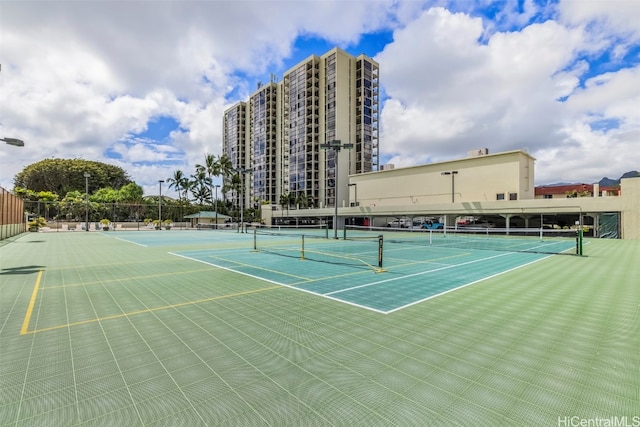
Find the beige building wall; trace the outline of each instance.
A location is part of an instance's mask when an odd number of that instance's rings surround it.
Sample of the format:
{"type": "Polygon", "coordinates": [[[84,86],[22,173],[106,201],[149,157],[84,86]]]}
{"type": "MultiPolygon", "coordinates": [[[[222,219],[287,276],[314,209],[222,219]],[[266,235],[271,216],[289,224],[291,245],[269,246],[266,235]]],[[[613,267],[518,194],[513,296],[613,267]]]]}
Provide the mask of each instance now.
{"type": "Polygon", "coordinates": [[[621,193],[619,197],[613,197],[599,198],[607,201],[620,199],[621,214],[622,214],[621,222],[624,239],[636,239],[640,240],[640,177],[635,178],[627,178],[621,180],[621,193]]]}
{"type": "MultiPolygon", "coordinates": [[[[457,216],[499,215],[506,219],[522,218],[526,220],[548,215],[569,214],[584,218],[588,216],[597,219],[601,214],[612,213],[620,215],[620,237],[626,239],[640,239],[640,178],[630,178],[621,180],[621,193],[619,197],[592,197],[541,199],[534,198],[534,159],[522,150],[452,161],[350,176],[349,196],[350,202],[339,208],[339,228],[343,225],[346,218],[369,218],[372,225],[384,225],[389,218],[444,215],[448,218],[448,225],[457,216]],[[451,175],[441,175],[455,170],[459,172],[455,177],[455,202],[451,202],[451,175]],[[496,194],[518,192],[518,200],[497,200],[496,194]]],[[[331,218],[334,213],[333,208],[325,207],[318,209],[291,209],[287,215],[292,218],[331,218]]],[[[285,215],[275,207],[274,211],[265,211],[265,222],[269,225],[272,216],[285,215]]]]}
{"type": "Polygon", "coordinates": [[[434,204],[488,201],[508,201],[534,199],[534,158],[523,151],[503,152],[458,160],[404,168],[399,168],[350,176],[350,196],[354,202],[357,192],[357,202],[359,206],[426,205],[434,204]]]}

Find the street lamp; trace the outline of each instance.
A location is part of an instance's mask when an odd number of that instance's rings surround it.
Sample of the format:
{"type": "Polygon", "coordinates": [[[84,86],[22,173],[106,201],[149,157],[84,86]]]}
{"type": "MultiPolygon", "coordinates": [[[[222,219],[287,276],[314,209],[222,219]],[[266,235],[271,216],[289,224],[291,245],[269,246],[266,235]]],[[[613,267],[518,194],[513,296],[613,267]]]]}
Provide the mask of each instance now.
{"type": "Polygon", "coordinates": [[[240,230],[243,226],[244,218],[243,220],[244,204],[244,175],[252,172],[252,170],[247,168],[237,168],[232,170],[234,170],[234,172],[241,174],[241,199],[240,216],[241,216],[240,220],[240,224],[238,229],[238,233],[240,230]]]}
{"type": "Polygon", "coordinates": [[[454,179],[456,174],[457,176],[458,172],[459,171],[445,171],[447,172],[442,172],[441,175],[450,175],[451,177],[451,195],[452,199],[451,202],[454,203],[455,199],[455,186],[454,179]]]}
{"type": "Polygon", "coordinates": [[[348,186],[350,187],[354,187],[354,206],[358,206],[357,195],[357,183],[349,183],[348,186]]]}
{"type": "Polygon", "coordinates": [[[338,194],[339,184],[338,186],[339,178],[338,168],[339,162],[339,157],[338,155],[341,149],[352,149],[355,144],[349,143],[342,144],[340,140],[334,140],[327,143],[320,144],[320,148],[327,150],[333,150],[335,154],[335,167],[334,196],[334,217],[333,222],[334,234],[334,238],[337,239],[338,237],[337,233],[338,231],[338,194]]]}
{"type": "Polygon", "coordinates": [[[166,181],[162,180],[159,180],[159,207],[158,205],[159,213],[159,224],[158,222],[159,227],[158,230],[161,230],[162,226],[162,200],[162,183],[166,181]]]}
{"type": "Polygon", "coordinates": [[[0,141],[3,141],[7,143],[5,144],[21,147],[25,146],[24,145],[24,141],[21,140],[16,138],[10,138],[6,137],[8,138],[1,138],[0,141]]]}
{"type": "Polygon", "coordinates": [[[89,231],[88,218],[89,203],[88,192],[89,189],[88,184],[88,180],[91,175],[90,174],[85,172],[84,174],[85,180],[85,227],[85,231],[89,231]]]}
{"type": "Polygon", "coordinates": [[[215,209],[214,207],[215,215],[215,229],[218,229],[218,210],[217,212],[218,204],[218,188],[221,186],[218,184],[216,185],[214,185],[215,191],[215,209]]]}

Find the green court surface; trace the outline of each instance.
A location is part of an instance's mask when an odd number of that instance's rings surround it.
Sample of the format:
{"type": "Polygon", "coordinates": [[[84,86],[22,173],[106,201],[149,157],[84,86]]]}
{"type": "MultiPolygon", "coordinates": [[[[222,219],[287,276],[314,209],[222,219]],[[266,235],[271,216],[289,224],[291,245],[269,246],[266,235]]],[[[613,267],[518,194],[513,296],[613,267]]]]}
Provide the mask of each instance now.
{"type": "MultiPolygon", "coordinates": [[[[337,240],[307,236],[302,242],[302,236],[257,235],[255,248],[252,252],[244,248],[236,248],[225,250],[218,248],[183,251],[173,254],[275,283],[383,313],[389,313],[408,306],[545,258],[550,255],[538,253],[495,251],[398,243],[390,239],[383,246],[379,239],[337,240]],[[378,257],[381,245],[384,249],[384,257],[381,265],[378,257]]],[[[562,244],[573,246],[573,242],[569,241],[562,244]]]]}
{"type": "MultiPolygon", "coordinates": [[[[278,426],[411,426],[415,425],[522,426],[595,425],[604,421],[640,424],[640,281],[635,264],[640,258],[640,241],[589,240],[583,257],[442,248],[435,250],[385,246],[383,272],[377,272],[367,253],[372,247],[359,248],[356,263],[334,264],[253,251],[253,237],[249,232],[175,231],[30,233],[0,246],[0,426],[242,426],[253,425],[278,426]]],[[[330,240],[309,242],[304,255],[342,249],[330,240]]]]}

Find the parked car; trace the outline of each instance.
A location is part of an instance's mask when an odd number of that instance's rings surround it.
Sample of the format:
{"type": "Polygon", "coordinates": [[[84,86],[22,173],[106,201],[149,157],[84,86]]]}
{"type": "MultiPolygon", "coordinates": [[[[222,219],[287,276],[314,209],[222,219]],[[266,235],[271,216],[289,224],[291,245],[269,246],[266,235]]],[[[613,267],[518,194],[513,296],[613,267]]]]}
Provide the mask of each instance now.
{"type": "Polygon", "coordinates": [[[440,222],[432,220],[427,220],[422,224],[422,228],[427,229],[444,229],[444,224],[440,222]]]}
{"type": "Polygon", "coordinates": [[[459,226],[463,226],[470,225],[476,222],[477,218],[473,216],[460,216],[456,218],[456,225],[459,226]]]}
{"type": "Polygon", "coordinates": [[[412,227],[412,220],[408,218],[398,218],[394,220],[387,223],[386,227],[397,228],[408,228],[412,227]]]}
{"type": "Polygon", "coordinates": [[[423,229],[424,219],[420,218],[414,218],[412,222],[412,224],[411,228],[414,229],[423,229]]]}
{"type": "Polygon", "coordinates": [[[432,217],[414,217],[411,228],[420,230],[429,229],[444,229],[445,226],[444,221],[444,217],[438,217],[440,218],[432,217]]]}

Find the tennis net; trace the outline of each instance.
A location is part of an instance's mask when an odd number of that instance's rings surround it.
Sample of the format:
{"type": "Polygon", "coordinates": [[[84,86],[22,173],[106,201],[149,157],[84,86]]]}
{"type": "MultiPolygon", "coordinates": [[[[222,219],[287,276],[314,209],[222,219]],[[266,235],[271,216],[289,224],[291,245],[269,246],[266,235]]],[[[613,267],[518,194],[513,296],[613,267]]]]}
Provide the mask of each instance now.
{"type": "Polygon", "coordinates": [[[284,225],[262,226],[256,227],[256,232],[261,235],[288,236],[303,236],[301,235],[329,238],[329,230],[327,224],[318,224],[316,225],[284,225]]]}
{"type": "Polygon", "coordinates": [[[281,230],[261,228],[255,228],[254,233],[254,250],[260,252],[303,260],[307,260],[360,268],[370,269],[376,272],[382,271],[382,238],[378,236],[362,236],[346,239],[330,239],[325,235],[314,233],[291,233],[291,230],[281,230]]]}
{"type": "Polygon", "coordinates": [[[369,227],[347,226],[344,233],[346,238],[350,237],[372,235],[383,235],[385,245],[403,244],[462,249],[536,253],[549,254],[565,254],[582,255],[582,234],[575,230],[569,230],[526,228],[498,229],[490,228],[464,228],[440,230],[430,230],[410,229],[406,230],[369,227]]]}

